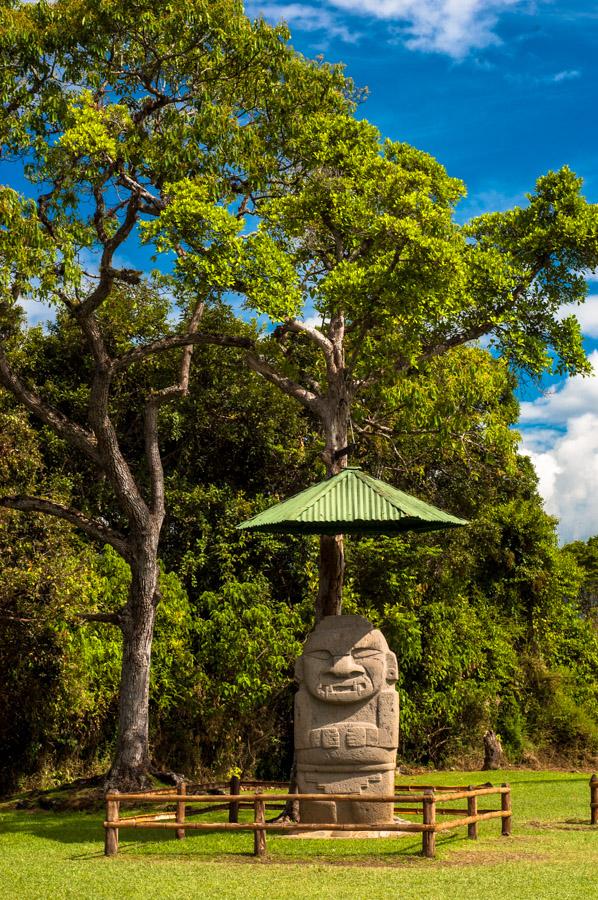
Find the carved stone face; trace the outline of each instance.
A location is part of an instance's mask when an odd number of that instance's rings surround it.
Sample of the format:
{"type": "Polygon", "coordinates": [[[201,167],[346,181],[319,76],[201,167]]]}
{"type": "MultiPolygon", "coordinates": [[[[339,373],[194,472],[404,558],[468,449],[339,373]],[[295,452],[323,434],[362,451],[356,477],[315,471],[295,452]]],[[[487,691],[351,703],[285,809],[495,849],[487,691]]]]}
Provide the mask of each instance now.
{"type": "Polygon", "coordinates": [[[331,616],[322,620],[307,640],[302,657],[297,661],[296,677],[313,697],[325,703],[346,704],[368,700],[397,680],[397,665],[395,655],[390,652],[385,637],[361,616],[331,616]]]}

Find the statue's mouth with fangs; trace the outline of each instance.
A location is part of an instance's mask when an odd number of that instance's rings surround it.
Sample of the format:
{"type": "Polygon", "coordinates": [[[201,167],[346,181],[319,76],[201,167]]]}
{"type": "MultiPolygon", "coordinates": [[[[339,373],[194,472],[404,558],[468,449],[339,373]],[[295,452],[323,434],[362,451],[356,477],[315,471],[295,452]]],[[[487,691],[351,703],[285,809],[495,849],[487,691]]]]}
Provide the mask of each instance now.
{"type": "Polygon", "coordinates": [[[362,677],[348,681],[341,681],[329,683],[319,685],[318,692],[322,699],[328,700],[341,699],[347,700],[352,699],[358,700],[368,689],[367,679],[362,677]]]}

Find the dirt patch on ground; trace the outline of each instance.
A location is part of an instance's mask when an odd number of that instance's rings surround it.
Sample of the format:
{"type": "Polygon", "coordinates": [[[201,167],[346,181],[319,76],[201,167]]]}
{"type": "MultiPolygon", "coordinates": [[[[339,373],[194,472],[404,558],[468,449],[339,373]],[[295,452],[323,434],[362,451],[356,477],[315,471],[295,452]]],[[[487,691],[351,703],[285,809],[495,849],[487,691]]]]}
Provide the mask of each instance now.
{"type": "Polygon", "coordinates": [[[561,821],[547,821],[531,820],[526,824],[530,827],[543,830],[562,831],[598,831],[598,826],[592,826],[587,819],[568,819],[561,821]]]}
{"type": "MultiPolygon", "coordinates": [[[[275,853],[259,859],[249,853],[222,854],[211,856],[207,859],[204,855],[176,856],[177,864],[194,864],[200,861],[226,865],[278,865],[282,866],[305,865],[326,867],[392,869],[417,866],[424,867],[446,868],[501,865],[507,863],[521,862],[538,863],[554,861],[554,857],[547,853],[538,853],[532,836],[520,836],[493,847],[485,847],[481,850],[469,849],[457,850],[447,859],[425,859],[415,850],[411,853],[398,856],[368,856],[342,857],[328,856],[325,849],[320,856],[284,856],[275,853]]],[[[150,857],[126,851],[122,854],[131,860],[142,861],[146,864],[161,863],[167,860],[172,861],[173,855],[154,854],[150,857]]]]}

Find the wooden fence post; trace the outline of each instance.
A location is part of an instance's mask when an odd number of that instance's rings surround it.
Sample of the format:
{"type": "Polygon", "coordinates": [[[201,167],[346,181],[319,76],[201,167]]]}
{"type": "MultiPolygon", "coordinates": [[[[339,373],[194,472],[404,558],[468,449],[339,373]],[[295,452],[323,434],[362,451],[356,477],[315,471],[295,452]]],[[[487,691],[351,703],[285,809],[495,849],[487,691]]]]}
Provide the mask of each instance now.
{"type": "MultiPolygon", "coordinates": [[[[476,795],[467,798],[467,810],[468,816],[477,816],[478,812],[477,803],[477,797],[476,795]]],[[[473,822],[468,824],[468,838],[476,840],[478,837],[478,822],[473,822]]],[[[467,789],[469,791],[475,790],[475,787],[470,785],[467,789]]]]}
{"type": "Polygon", "coordinates": [[[590,806],[591,812],[590,819],[591,825],[598,825],[598,777],[595,773],[590,780],[590,787],[591,797],[590,806]]]}
{"type": "MultiPolygon", "coordinates": [[[[184,799],[177,802],[176,809],[176,821],[182,825],[184,824],[185,820],[186,805],[184,799]]],[[[186,793],[186,783],[182,782],[177,785],[177,795],[184,797],[186,793]]],[[[176,830],[176,838],[180,840],[185,838],[185,829],[182,827],[176,830]]]]}
{"type": "MultiPolygon", "coordinates": [[[[229,814],[228,821],[231,823],[237,823],[238,819],[239,803],[232,801],[229,804],[229,814]]],[[[240,795],[240,777],[236,775],[233,775],[230,780],[229,790],[231,795],[240,795]]]]}
{"type": "MultiPolygon", "coordinates": [[[[105,826],[105,847],[104,852],[106,856],[116,856],[118,849],[118,842],[119,838],[118,827],[113,827],[105,826]]],[[[118,800],[112,799],[106,799],[106,823],[118,822],[119,816],[119,808],[120,804],[118,800]]],[[[110,793],[118,793],[114,791],[110,793]]]]}
{"type": "Polygon", "coordinates": [[[501,794],[501,808],[503,812],[508,812],[509,816],[504,816],[501,820],[501,832],[502,836],[511,836],[511,830],[512,821],[511,810],[511,801],[510,784],[504,783],[500,786],[509,790],[501,794]]]}
{"type": "MultiPolygon", "coordinates": [[[[424,791],[423,810],[423,823],[426,825],[436,825],[436,802],[434,789],[427,789],[424,791]]],[[[431,830],[422,832],[422,853],[425,858],[434,858],[435,854],[435,831],[431,830]]]]}
{"type": "MultiPolygon", "coordinates": [[[[266,832],[262,829],[256,829],[254,832],[254,855],[260,857],[266,856],[266,832]]],[[[256,799],[254,805],[254,822],[257,824],[265,824],[265,801],[262,799],[256,799]]]]}

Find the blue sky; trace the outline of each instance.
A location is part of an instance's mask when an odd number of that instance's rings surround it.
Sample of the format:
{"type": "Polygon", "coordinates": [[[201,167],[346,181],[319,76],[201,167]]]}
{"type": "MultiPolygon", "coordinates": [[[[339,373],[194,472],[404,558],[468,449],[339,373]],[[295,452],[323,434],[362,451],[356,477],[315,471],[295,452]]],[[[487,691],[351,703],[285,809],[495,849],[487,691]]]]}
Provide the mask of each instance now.
{"type": "MultiPolygon", "coordinates": [[[[461,222],[478,213],[523,204],[538,175],[566,164],[584,178],[586,199],[598,203],[598,118],[595,113],[598,78],[598,5],[590,0],[335,0],[287,2],[249,1],[245,7],[250,16],[261,14],[270,21],[287,20],[295,47],[309,57],[322,53],[329,61],[342,61],[358,86],[369,86],[369,97],[358,113],[376,124],[385,136],[410,143],[436,156],[452,175],[465,181],[469,194],[458,211],[461,222]]],[[[541,391],[529,383],[520,386],[522,449],[533,458],[547,510],[560,518],[560,540],[584,539],[598,531],[598,377],[545,380],[541,391]]],[[[598,276],[588,282],[590,298],[579,313],[588,353],[598,372],[598,276]]]]}

